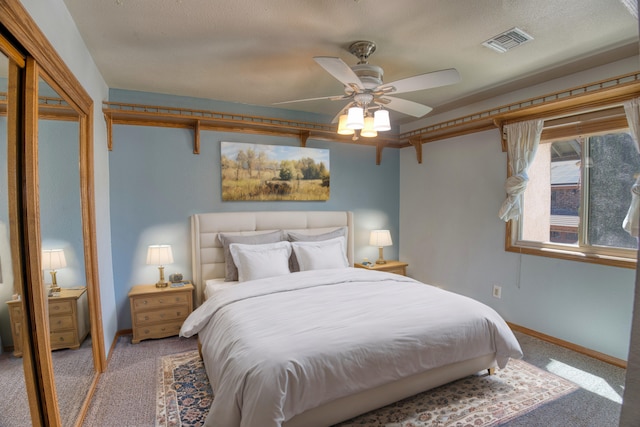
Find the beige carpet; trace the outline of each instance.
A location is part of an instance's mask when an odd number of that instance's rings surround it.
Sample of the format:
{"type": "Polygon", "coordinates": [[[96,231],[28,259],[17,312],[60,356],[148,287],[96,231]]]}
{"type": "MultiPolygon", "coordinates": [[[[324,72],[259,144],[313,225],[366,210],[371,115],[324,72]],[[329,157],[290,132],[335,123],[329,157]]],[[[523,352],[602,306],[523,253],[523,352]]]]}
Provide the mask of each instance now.
{"type": "MultiPolygon", "coordinates": [[[[52,360],[60,414],[62,423],[65,427],[74,425],[92,383],[94,375],[92,349],[90,336],[82,344],[80,348],[75,350],[67,349],[52,351],[52,360]]],[[[0,354],[0,392],[2,396],[0,403],[0,427],[23,427],[32,425],[29,411],[27,394],[24,379],[23,358],[14,357],[11,353],[0,354]]]]}
{"type": "MultiPolygon", "coordinates": [[[[414,396],[339,424],[340,427],[358,426],[363,427],[431,427],[465,426],[484,427],[495,426],[514,419],[558,398],[579,389],[575,384],[520,360],[511,360],[506,368],[491,376],[481,373],[414,396]]],[[[202,426],[213,398],[203,365],[197,350],[163,357],[158,377],[156,417],[156,425],[164,427],[185,426],[202,426]]]]}

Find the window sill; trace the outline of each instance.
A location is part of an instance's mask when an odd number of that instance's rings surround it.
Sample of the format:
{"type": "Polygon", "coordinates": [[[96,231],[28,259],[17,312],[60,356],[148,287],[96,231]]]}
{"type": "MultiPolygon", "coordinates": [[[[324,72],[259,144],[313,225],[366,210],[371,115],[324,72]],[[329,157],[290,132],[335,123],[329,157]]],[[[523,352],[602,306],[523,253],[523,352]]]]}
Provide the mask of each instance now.
{"type": "Polygon", "coordinates": [[[576,251],[565,250],[561,250],[553,248],[536,248],[524,246],[506,245],[505,251],[512,252],[568,260],[596,264],[612,266],[632,269],[636,269],[637,261],[636,259],[603,255],[590,253],[584,253],[576,251]]]}

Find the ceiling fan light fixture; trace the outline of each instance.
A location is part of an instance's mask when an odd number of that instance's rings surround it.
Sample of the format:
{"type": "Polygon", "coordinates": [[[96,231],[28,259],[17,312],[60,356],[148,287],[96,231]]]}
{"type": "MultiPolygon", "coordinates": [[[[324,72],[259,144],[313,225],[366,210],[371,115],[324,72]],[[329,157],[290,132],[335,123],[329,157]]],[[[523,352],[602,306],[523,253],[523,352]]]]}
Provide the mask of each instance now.
{"type": "Polygon", "coordinates": [[[363,108],[357,107],[351,107],[348,111],[348,116],[347,118],[346,127],[353,130],[357,129],[361,129],[364,127],[364,123],[363,108]]]}
{"type": "Polygon", "coordinates": [[[374,112],[374,127],[375,131],[387,131],[391,129],[389,117],[389,111],[381,109],[374,112]]]}
{"type": "Polygon", "coordinates": [[[377,132],[374,128],[374,117],[368,116],[364,118],[364,126],[359,134],[363,137],[375,137],[377,136],[377,132]]]}
{"type": "Polygon", "coordinates": [[[348,115],[347,114],[343,114],[339,116],[339,121],[337,133],[341,135],[352,135],[354,134],[354,130],[346,127],[348,115]]]}

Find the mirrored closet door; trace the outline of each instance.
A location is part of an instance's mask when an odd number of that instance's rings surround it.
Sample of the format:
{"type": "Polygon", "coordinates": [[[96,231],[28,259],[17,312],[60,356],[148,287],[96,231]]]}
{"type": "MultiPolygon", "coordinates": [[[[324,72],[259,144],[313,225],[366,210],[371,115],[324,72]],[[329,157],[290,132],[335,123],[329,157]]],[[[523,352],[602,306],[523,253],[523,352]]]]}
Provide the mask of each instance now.
{"type": "Polygon", "coordinates": [[[41,248],[41,265],[47,304],[50,342],[54,377],[62,426],[74,426],[91,387],[96,372],[92,353],[83,232],[80,168],[80,143],[79,114],[40,76],[38,83],[38,144],[37,149],[38,165],[41,248]]]}
{"type": "Polygon", "coordinates": [[[0,279],[0,337],[10,351],[0,357],[9,358],[22,369],[22,390],[12,396],[4,381],[0,384],[4,400],[0,404],[0,425],[80,427],[99,376],[106,366],[100,309],[93,181],[93,102],[24,9],[19,0],[0,0],[0,52],[6,56],[0,64],[6,71],[0,71],[0,102],[0,150],[8,155],[0,158],[0,279]],[[5,411],[4,403],[22,395],[22,400],[10,404],[25,411],[23,418],[5,411]],[[9,250],[6,246],[3,223],[9,224],[9,250]],[[17,309],[15,317],[8,314],[12,305],[17,309]]]}
{"type": "Polygon", "coordinates": [[[22,298],[23,288],[18,260],[20,255],[12,253],[19,247],[19,238],[16,234],[15,219],[11,214],[12,209],[15,211],[17,201],[16,196],[16,130],[14,116],[17,110],[16,99],[16,78],[18,65],[10,60],[4,53],[0,52],[0,233],[0,383],[4,398],[0,400],[0,425],[8,427],[31,425],[27,387],[25,379],[22,352],[22,320],[24,310],[22,298]]]}

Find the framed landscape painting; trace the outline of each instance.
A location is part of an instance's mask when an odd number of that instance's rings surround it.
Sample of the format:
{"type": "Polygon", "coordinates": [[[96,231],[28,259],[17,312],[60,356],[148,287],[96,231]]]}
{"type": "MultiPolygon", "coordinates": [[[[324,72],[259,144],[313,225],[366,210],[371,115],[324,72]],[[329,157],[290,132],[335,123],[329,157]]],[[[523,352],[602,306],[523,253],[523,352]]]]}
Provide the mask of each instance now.
{"type": "Polygon", "coordinates": [[[324,149],[228,142],[221,142],[222,201],[325,201],[329,199],[330,191],[330,176],[329,149],[324,149]]]}

